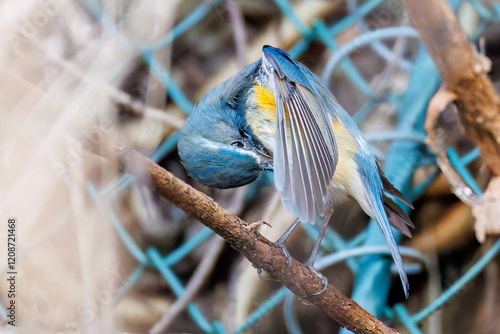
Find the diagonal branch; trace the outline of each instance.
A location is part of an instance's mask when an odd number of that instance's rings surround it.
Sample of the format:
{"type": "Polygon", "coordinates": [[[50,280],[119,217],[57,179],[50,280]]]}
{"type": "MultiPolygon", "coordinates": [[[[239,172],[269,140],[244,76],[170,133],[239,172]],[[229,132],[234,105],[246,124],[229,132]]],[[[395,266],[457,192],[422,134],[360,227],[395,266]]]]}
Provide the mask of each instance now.
{"type": "Polygon", "coordinates": [[[480,149],[482,158],[493,174],[500,175],[500,99],[487,75],[490,65],[489,60],[478,53],[470,43],[460,26],[449,4],[444,0],[401,0],[407,11],[412,25],[419,31],[420,35],[436,65],[447,88],[456,95],[456,102],[460,119],[465,129],[466,134],[475,142],[480,149]]]}
{"type": "Polygon", "coordinates": [[[356,333],[398,333],[393,329],[388,327],[362,308],[358,304],[342,294],[339,290],[329,284],[325,291],[318,295],[313,295],[323,289],[323,281],[310,269],[294,259],[289,267],[287,259],[280,248],[257,232],[251,225],[238,217],[226,211],[209,197],[178,179],[172,174],[137,152],[131,149],[123,149],[121,158],[128,172],[136,171],[138,165],[147,166],[156,193],[170,201],[181,209],[195,218],[221,236],[235,249],[241,253],[257,268],[261,268],[278,280],[297,296],[308,303],[316,305],[342,326],[356,333]]]}

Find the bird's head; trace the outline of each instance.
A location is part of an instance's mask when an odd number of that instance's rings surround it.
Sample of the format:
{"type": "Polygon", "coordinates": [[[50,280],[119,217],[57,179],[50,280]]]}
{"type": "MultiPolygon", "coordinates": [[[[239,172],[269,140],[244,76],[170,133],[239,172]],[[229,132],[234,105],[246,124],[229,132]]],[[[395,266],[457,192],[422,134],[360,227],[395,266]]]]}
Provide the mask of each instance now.
{"type": "Polygon", "coordinates": [[[255,63],[207,94],[197,105],[193,110],[179,134],[178,148],[180,157],[187,172],[195,179],[207,185],[219,188],[230,188],[245,185],[255,180],[261,172],[272,169],[271,165],[263,152],[261,147],[250,134],[246,133],[244,114],[241,101],[244,97],[245,92],[252,80],[250,71],[255,67],[255,63]]]}

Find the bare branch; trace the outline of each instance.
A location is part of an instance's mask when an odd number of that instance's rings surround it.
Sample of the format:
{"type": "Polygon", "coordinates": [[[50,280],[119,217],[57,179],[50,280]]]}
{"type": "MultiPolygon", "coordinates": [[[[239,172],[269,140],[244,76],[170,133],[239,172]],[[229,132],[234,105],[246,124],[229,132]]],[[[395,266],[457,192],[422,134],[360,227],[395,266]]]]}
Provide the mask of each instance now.
{"type": "Polygon", "coordinates": [[[429,103],[425,125],[425,129],[427,132],[426,142],[429,148],[436,154],[439,167],[449,183],[452,187],[453,193],[464,203],[471,207],[479,201],[479,195],[475,193],[456,171],[449,160],[447,154],[444,135],[445,133],[439,126],[439,118],[445,110],[457,97],[454,93],[442,87],[433,97],[429,103]]]}
{"type": "Polygon", "coordinates": [[[468,40],[461,28],[449,4],[443,0],[422,0],[418,1],[401,0],[407,11],[412,25],[419,31],[420,35],[435,63],[448,90],[452,91],[456,96],[456,103],[458,107],[460,119],[464,126],[466,133],[480,148],[482,158],[493,174],[500,175],[500,99],[486,73],[489,71],[489,60],[478,53],[468,40]]]}
{"type": "Polygon", "coordinates": [[[260,234],[248,223],[236,216],[226,211],[206,195],[196,190],[180,180],[173,175],[139,153],[131,149],[123,149],[122,154],[122,160],[129,172],[137,169],[137,164],[147,167],[150,173],[154,190],[161,196],[167,199],[184,211],[192,216],[221,236],[235,249],[241,253],[257,268],[263,269],[280,282],[301,299],[306,302],[317,306],[342,326],[356,333],[398,333],[393,329],[388,327],[362,308],[358,304],[342,294],[339,290],[329,284],[325,291],[318,295],[313,295],[323,289],[323,281],[312,270],[294,259],[290,266],[282,250],[260,234]]]}

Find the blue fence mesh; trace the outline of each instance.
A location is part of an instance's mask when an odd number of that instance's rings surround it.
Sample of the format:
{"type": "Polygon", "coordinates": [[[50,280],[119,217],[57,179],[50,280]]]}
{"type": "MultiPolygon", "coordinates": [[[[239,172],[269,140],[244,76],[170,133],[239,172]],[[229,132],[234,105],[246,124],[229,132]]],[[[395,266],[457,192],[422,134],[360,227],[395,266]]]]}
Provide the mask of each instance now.
{"type": "MultiPolygon", "coordinates": [[[[428,152],[421,148],[426,134],[423,127],[428,103],[441,83],[439,73],[422,44],[412,60],[404,59],[380,40],[399,38],[407,42],[418,41],[418,34],[409,26],[390,27],[371,30],[365,22],[365,17],[384,4],[385,0],[368,0],[359,5],[357,0],[347,0],[348,15],[332,24],[319,19],[308,26],[301,21],[287,0],[274,0],[286,20],[290,20],[302,36],[289,50],[293,57],[300,57],[312,42],[324,44],[332,54],[322,74],[322,79],[330,84],[332,74],[338,67],[365,98],[366,102],[353,117],[360,125],[375,106],[383,102],[392,104],[397,109],[397,124],[395,129],[366,137],[373,141],[391,141],[388,152],[381,152],[385,157],[385,170],[389,179],[407,197],[413,200],[426,190],[439,174],[435,172],[420,184],[412,184],[412,176],[417,168],[434,163],[428,152]],[[374,53],[408,73],[408,84],[403,92],[376,93],[349,57],[352,52],[363,46],[369,46],[374,53]],[[337,36],[356,25],[360,32],[358,37],[340,46],[334,41],[337,36]]],[[[419,324],[442,306],[468,284],[500,251],[500,241],[496,242],[465,274],[436,299],[419,311],[411,314],[402,303],[389,308],[388,299],[391,277],[391,263],[384,239],[375,221],[371,221],[366,230],[353,240],[345,240],[332,230],[328,231],[323,244],[324,249],[336,251],[320,259],[317,264],[320,269],[345,260],[355,278],[352,294],[352,298],[377,317],[400,323],[411,333],[420,333],[419,324]]],[[[142,249],[120,221],[120,213],[109,207],[103,207],[126,248],[138,263],[114,298],[118,299],[138,281],[145,269],[153,268],[158,271],[176,296],[180,298],[186,293],[184,285],[172,267],[213,236],[213,231],[205,228],[165,256],[155,247],[142,249]]],[[[125,46],[138,48],[145,62],[165,87],[169,96],[178,107],[188,115],[196,101],[191,101],[168,72],[155,57],[155,53],[167,47],[200,22],[220,4],[222,0],[202,1],[170,31],[153,44],[145,46],[140,43],[125,46]]],[[[286,324],[291,333],[301,333],[301,328],[294,317],[292,296],[286,288],[281,288],[252,312],[246,322],[233,331],[240,334],[252,326],[274,308],[283,305],[286,324]]],[[[466,166],[479,157],[478,149],[474,149],[461,157],[453,147],[448,149],[448,157],[455,169],[476,193],[481,194],[481,189],[466,166]]],[[[221,321],[209,319],[195,302],[188,302],[187,310],[194,324],[204,333],[225,333],[231,331],[224,328],[221,321]]],[[[500,20],[500,4],[494,3],[491,9],[478,0],[470,0],[470,4],[480,16],[480,25],[470,38],[476,40],[489,22],[500,20]]],[[[119,192],[134,182],[133,177],[126,175],[116,183],[99,190],[89,181],[86,188],[99,206],[99,196],[104,192],[119,192]]],[[[151,160],[158,161],[175,149],[177,136],[175,132],[167,138],[151,156],[151,160]]],[[[425,256],[410,248],[402,247],[401,252],[404,258],[416,259],[420,264],[415,270],[426,270],[428,261],[425,256]]],[[[93,15],[104,25],[113,25],[101,9],[99,2],[92,0],[86,0],[93,15]]],[[[312,226],[305,226],[306,231],[314,239],[317,232],[312,226]]],[[[452,6],[456,11],[464,1],[450,0],[452,6]]],[[[4,307],[0,307],[0,311],[5,318],[4,307]]]]}
{"type": "MultiPolygon", "coordinates": [[[[357,114],[356,122],[362,122],[374,105],[380,102],[380,97],[373,93],[372,88],[348,57],[350,53],[362,46],[369,45],[381,56],[389,59],[397,57],[378,40],[393,38],[418,38],[418,34],[410,27],[394,27],[369,31],[362,19],[385,1],[379,0],[368,1],[358,7],[356,1],[348,1],[351,14],[330,27],[318,19],[311,27],[302,23],[286,0],[274,0],[284,15],[290,19],[303,36],[290,50],[292,57],[298,57],[312,41],[320,41],[333,52],[322,77],[327,83],[337,65],[368,100],[357,114]],[[335,37],[355,24],[365,28],[361,36],[340,47],[335,42],[335,37]]],[[[386,174],[395,186],[411,199],[421,193],[430,182],[411,187],[412,174],[425,158],[420,148],[421,142],[425,135],[423,127],[428,103],[440,84],[439,73],[422,45],[414,60],[401,62],[400,66],[409,72],[410,78],[406,91],[398,96],[385,96],[386,101],[394,102],[398,111],[398,124],[396,130],[406,135],[413,134],[418,140],[398,140],[396,132],[387,133],[387,140],[394,140],[387,154],[385,165],[386,174]],[[411,160],[400,158],[411,156],[411,160]]],[[[387,300],[391,278],[390,263],[386,256],[385,240],[379,231],[376,222],[372,221],[360,240],[351,245],[331,231],[327,241],[337,238],[332,246],[337,252],[318,261],[320,269],[332,257],[342,260],[356,259],[350,263],[355,276],[352,298],[378,318],[388,313],[387,300]]],[[[120,223],[115,213],[110,208],[109,213],[118,234],[139,265],[127,281],[129,286],[137,280],[144,267],[151,266],[156,268],[177,296],[181,297],[185,292],[183,284],[170,267],[211,237],[212,232],[207,228],[165,257],[155,248],[141,250],[120,223]]],[[[193,105],[175,82],[155,59],[155,52],[169,45],[206,16],[219,1],[205,1],[197,7],[169,33],[141,52],[145,61],[162,81],[172,99],[184,112],[189,113],[193,105]]],[[[417,325],[445,303],[479,273],[500,250],[500,240],[460,279],[438,298],[422,310],[411,316],[402,304],[395,305],[393,314],[412,334],[421,332],[417,325]]],[[[281,288],[250,315],[245,323],[236,329],[236,333],[243,332],[254,324],[271,309],[279,305],[287,295],[287,289],[281,288]]],[[[462,158],[450,147],[448,156],[453,165],[466,182],[480,195],[481,190],[465,166],[479,156],[476,149],[462,158]]],[[[194,302],[189,304],[187,309],[192,319],[203,332],[210,333],[226,333],[220,322],[207,320],[194,302]]],[[[470,1],[485,23],[499,18],[500,8],[497,3],[494,13],[479,1],[470,1]]],[[[174,148],[176,138],[173,134],[151,157],[157,161],[174,148]]],[[[288,328],[293,332],[300,332],[300,327],[293,321],[292,302],[284,303],[288,328]]],[[[425,260],[423,256],[402,248],[403,257],[413,255],[425,260]]],[[[89,191],[97,197],[97,190],[89,183],[89,191]]],[[[462,1],[450,1],[456,10],[462,1]]],[[[316,230],[308,226],[309,233],[315,238],[316,230]]],[[[92,2],[96,10],[101,14],[96,3],[92,2]]]]}

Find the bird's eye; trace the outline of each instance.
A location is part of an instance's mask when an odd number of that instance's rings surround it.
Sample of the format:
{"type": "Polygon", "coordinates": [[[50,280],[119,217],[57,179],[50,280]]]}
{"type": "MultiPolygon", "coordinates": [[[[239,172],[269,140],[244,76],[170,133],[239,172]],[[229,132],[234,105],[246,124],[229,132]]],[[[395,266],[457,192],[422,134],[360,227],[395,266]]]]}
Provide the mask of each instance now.
{"type": "Polygon", "coordinates": [[[236,146],[242,148],[245,146],[243,142],[239,141],[235,141],[233,142],[229,145],[236,146]]]}

